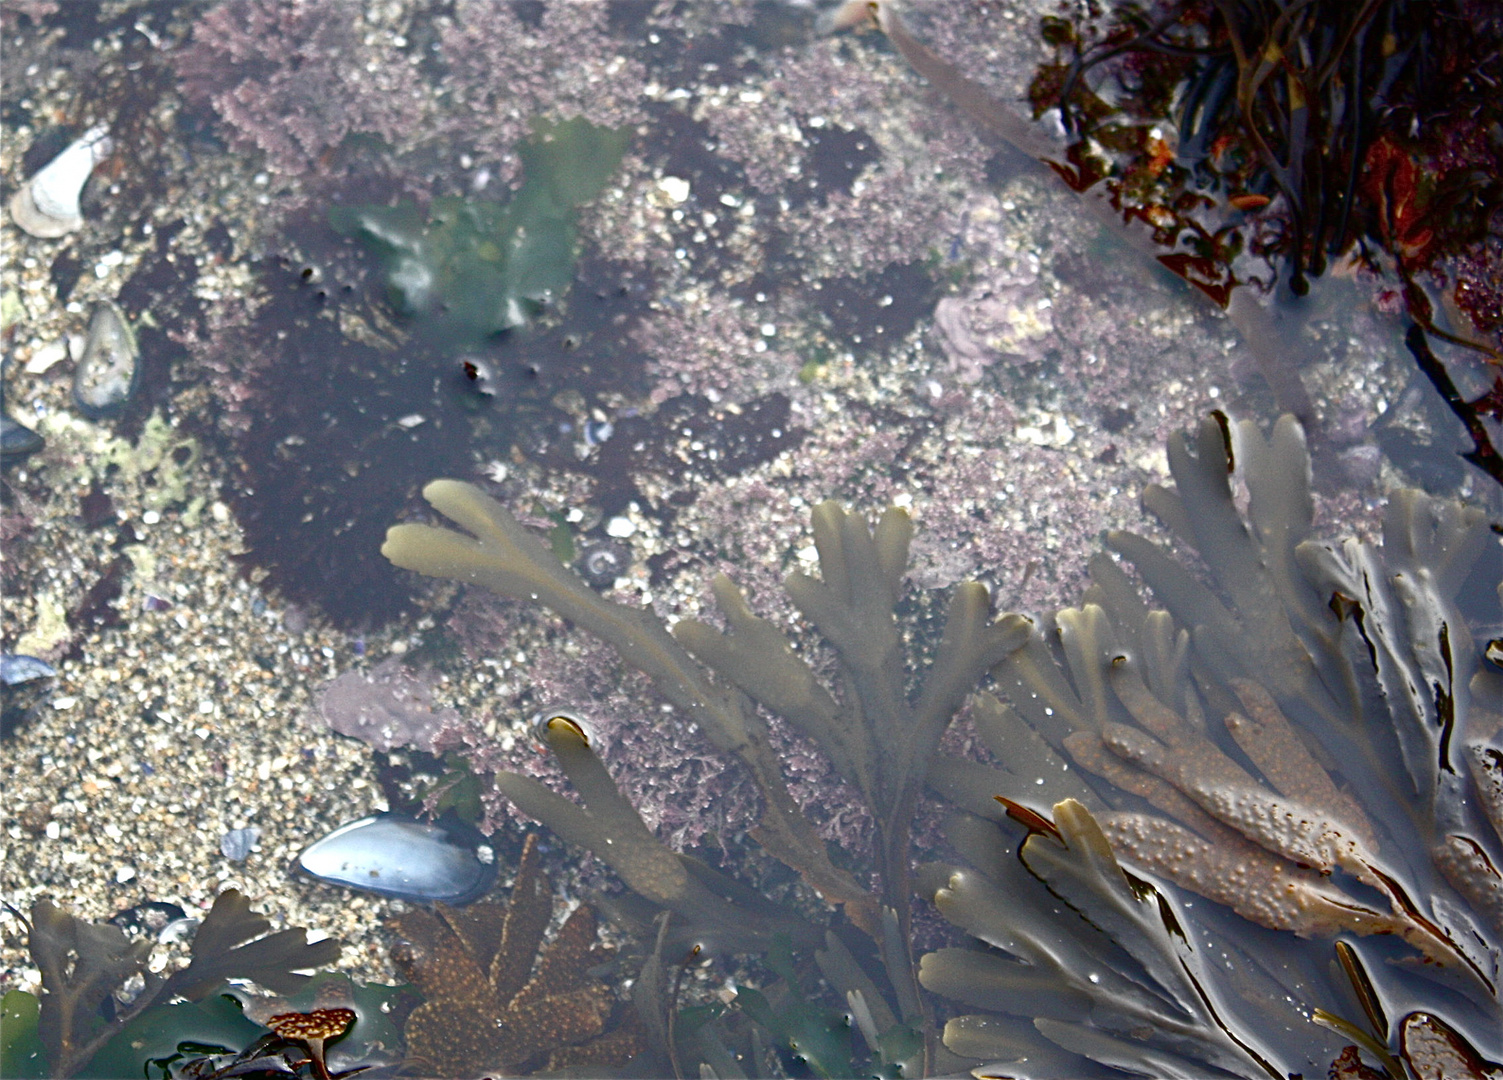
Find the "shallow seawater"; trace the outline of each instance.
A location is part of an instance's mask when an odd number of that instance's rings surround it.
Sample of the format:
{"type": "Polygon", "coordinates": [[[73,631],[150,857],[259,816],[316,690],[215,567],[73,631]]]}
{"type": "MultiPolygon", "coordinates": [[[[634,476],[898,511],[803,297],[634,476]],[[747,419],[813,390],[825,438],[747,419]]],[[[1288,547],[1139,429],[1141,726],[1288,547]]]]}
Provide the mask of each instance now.
{"type": "MultiPolygon", "coordinates": [[[[1057,111],[1028,120],[1070,44],[1052,4],[881,5],[884,29],[850,5],[100,0],[1,4],[0,196],[78,203],[76,228],[33,236],[8,212],[2,225],[5,457],[1,478],[4,1075],[207,1075],[368,1068],[373,1076],[1399,1075],[1499,1060],[1503,877],[1503,468],[1480,449],[1501,436],[1487,395],[1498,371],[1497,323],[1487,324],[1487,234],[1425,264],[1420,225],[1390,201],[1414,289],[1407,298],[1391,251],[1333,259],[1302,296],[1241,285],[1226,310],[1208,278],[1078,182],[1057,111]],[[91,326],[124,319],[107,408],[84,407],[91,326]],[[32,191],[32,178],[103,124],[112,150],[65,188],[32,191]],[[299,856],[346,825],[418,816],[442,825],[354,829],[298,873],[299,856]],[[81,992],[61,955],[105,963],[113,974],[81,992]]],[[[1206,179],[1240,144],[1175,142],[1169,103],[1183,103],[1200,69],[1091,67],[1100,159],[1158,162],[1144,184],[1202,183],[1204,209],[1276,254],[1236,266],[1278,272],[1276,231],[1293,220],[1253,179],[1238,195],[1206,179]]]]}

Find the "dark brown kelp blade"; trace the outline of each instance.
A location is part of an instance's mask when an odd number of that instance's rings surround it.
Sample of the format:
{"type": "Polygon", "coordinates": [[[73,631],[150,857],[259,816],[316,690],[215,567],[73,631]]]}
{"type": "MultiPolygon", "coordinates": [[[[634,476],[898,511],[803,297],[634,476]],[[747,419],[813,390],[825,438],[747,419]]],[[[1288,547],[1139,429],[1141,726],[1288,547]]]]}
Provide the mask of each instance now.
{"type": "Polygon", "coordinates": [[[305,929],[295,928],[268,935],[270,920],[250,911],[248,899],[236,890],[222,892],[195,935],[190,965],[166,979],[146,969],[154,943],[149,939],[131,941],[119,927],[86,923],[44,900],[33,906],[29,949],[44,979],[38,1028],[55,1076],[73,1075],[126,1023],[152,1005],[180,997],[199,1002],[232,978],[246,979],[279,993],[294,993],[311,977],[299,971],[331,963],[339,957],[340,943],[331,939],[308,944],[305,929]],[[104,1020],[101,1005],[125,983],[139,974],[145,984],[128,1007],[117,1008],[112,1022],[104,1020]]]}
{"type": "MultiPolygon", "coordinates": [[[[1192,940],[1215,934],[1227,955],[1228,1027],[1250,1027],[1287,1053],[1291,1071],[1335,1050],[1291,1008],[1297,1002],[1373,1057],[1393,1056],[1399,1026],[1386,1018],[1419,1002],[1440,1022],[1459,1032],[1501,1030],[1498,965],[1503,946],[1503,766],[1503,680],[1489,667],[1456,602],[1459,591],[1478,585],[1473,569],[1492,540],[1482,510],[1407,489],[1390,495],[1381,543],[1312,540],[1308,457],[1299,427],[1286,417],[1267,436],[1252,423],[1205,423],[1195,437],[1170,444],[1174,487],[1150,487],[1143,501],[1202,565],[1193,567],[1173,549],[1123,532],[1108,537],[1168,612],[1149,608],[1123,566],[1099,557],[1080,608],[1061,611],[994,670],[1003,704],[978,695],[977,731],[1004,765],[988,770],[997,800],[1031,830],[1020,858],[1064,902],[1080,910],[1066,879],[1042,870],[1053,848],[1032,800],[1084,779],[1101,805],[1092,814],[1117,857],[1214,902],[1173,916],[1192,940]],[[1304,938],[1337,938],[1338,965],[1314,961],[1304,938]],[[1335,1015],[1338,1006],[1365,1018],[1365,1027],[1335,1015]],[[1358,949],[1389,962],[1363,968],[1358,949]]],[[[934,788],[972,812],[997,818],[978,800],[988,769],[941,761],[930,773],[934,788]]],[[[1011,881],[1009,865],[972,827],[951,827],[952,843],[991,879],[1011,881]]],[[[978,1000],[975,977],[966,989],[951,979],[942,992],[1007,1013],[1004,995],[978,1000]]],[[[1061,986],[1031,973],[1026,999],[1058,1000],[1061,986]]],[[[1109,906],[1082,912],[1126,948],[1109,906]]],[[[972,1042],[1008,1021],[983,1017],[955,1037],[972,1042]]],[[[1094,1034],[1071,1048],[1102,1063],[1108,1046],[1094,1034]]],[[[1010,951],[999,922],[976,936],[1010,951]]]]}
{"type": "MultiPolygon", "coordinates": [[[[1052,820],[1032,811],[1024,816],[1041,818],[1045,827],[1028,835],[1016,858],[989,863],[989,874],[957,869],[935,896],[940,913],[994,950],[945,949],[922,957],[919,979],[927,989],[1003,1013],[991,1018],[967,1017],[946,1027],[946,1044],[971,1056],[996,1061],[977,1075],[1008,1075],[1005,1061],[1028,1062],[1024,1076],[1096,1076],[1091,1061],[1149,1075],[1201,1076],[1209,1068],[1253,1080],[1284,1077],[1277,1054],[1254,1036],[1232,1028],[1209,962],[1181,929],[1185,922],[1172,900],[1147,880],[1124,871],[1092,814],[1078,802],[1067,800],[1054,806],[1052,820]],[[1069,1054],[1053,1071],[1037,1071],[1032,1064],[1038,1035],[1069,1054]]],[[[996,828],[976,823],[979,833],[996,828]]]]}
{"type": "Polygon", "coordinates": [[[32,906],[29,950],[42,975],[41,1011],[37,1026],[55,1076],[71,1076],[115,1031],[102,1020],[100,1008],[105,1000],[130,977],[143,972],[153,944],[148,940],[132,942],[118,926],[92,924],[71,915],[45,899],[32,906]]]}
{"type": "Polygon", "coordinates": [[[295,928],[269,934],[271,921],[250,910],[249,900],[237,890],[227,890],[219,895],[194,937],[191,965],[167,980],[165,992],[198,1001],[228,978],[246,978],[281,995],[296,993],[311,977],[301,972],[335,962],[342,951],[339,941],[329,939],[308,943],[305,929],[295,928]]]}

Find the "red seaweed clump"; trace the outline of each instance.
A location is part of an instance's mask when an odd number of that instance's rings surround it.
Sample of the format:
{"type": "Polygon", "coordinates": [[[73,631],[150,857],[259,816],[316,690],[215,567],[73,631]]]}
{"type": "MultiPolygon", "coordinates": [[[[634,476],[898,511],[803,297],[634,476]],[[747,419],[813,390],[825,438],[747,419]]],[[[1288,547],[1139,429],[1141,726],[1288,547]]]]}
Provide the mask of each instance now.
{"type": "Polygon", "coordinates": [[[1102,14],[1045,16],[1040,34],[1056,55],[1038,69],[1028,94],[1036,118],[1056,109],[1070,140],[1056,171],[1078,191],[1104,183],[1114,210],[1151,228],[1161,263],[1225,307],[1236,287],[1285,285],[1298,296],[1332,264],[1347,259],[1400,282],[1404,310],[1428,340],[1409,340],[1416,361],[1466,428],[1474,444],[1467,458],[1503,484],[1492,403],[1503,383],[1496,253],[1503,227],[1497,208],[1503,200],[1503,109],[1497,89],[1503,70],[1503,17],[1465,0],[1436,4],[1393,0],[1364,6],[1312,3],[1291,14],[1275,2],[1212,6],[1195,0],[1174,0],[1150,6],[1116,5],[1102,14]],[[1470,351],[1494,369],[1480,379],[1468,371],[1470,351]],[[1462,353],[1437,359],[1431,348],[1443,341],[1462,353]]]}

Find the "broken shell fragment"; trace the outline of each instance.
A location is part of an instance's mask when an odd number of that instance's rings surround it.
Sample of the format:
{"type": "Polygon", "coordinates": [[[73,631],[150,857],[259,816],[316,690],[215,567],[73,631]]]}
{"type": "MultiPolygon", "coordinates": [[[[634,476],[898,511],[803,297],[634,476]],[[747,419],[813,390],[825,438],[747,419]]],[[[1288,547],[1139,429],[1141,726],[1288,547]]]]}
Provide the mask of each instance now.
{"type": "Polygon", "coordinates": [[[17,226],[34,237],[49,239],[60,237],[81,228],[82,218],[79,199],[84,185],[96,166],[112,152],[113,146],[103,125],[92,128],[39,171],[15,193],[8,205],[11,217],[17,226]]]}
{"type": "Polygon", "coordinates": [[[244,862],[254,849],[260,837],[260,829],[255,827],[247,827],[230,830],[221,837],[220,849],[223,856],[233,862],[244,862]]]}
{"type": "Polygon", "coordinates": [[[31,656],[6,653],[0,656],[0,682],[7,686],[14,686],[41,679],[55,677],[57,673],[53,667],[42,660],[31,656]]]}
{"type": "Polygon", "coordinates": [[[423,821],[398,813],[382,813],[346,824],[310,846],[298,857],[297,866],[306,874],[322,882],[419,903],[443,902],[455,907],[472,902],[489,890],[498,870],[493,857],[487,862],[481,857],[491,852],[482,845],[478,832],[467,838],[461,829],[423,821]]]}
{"type": "Polygon", "coordinates": [[[105,302],[96,307],[92,316],[84,349],[76,369],[73,382],[73,398],[80,411],[88,418],[96,420],[110,418],[121,412],[133,393],[139,380],[139,352],[135,335],[124,315],[115,305],[105,302]]]}

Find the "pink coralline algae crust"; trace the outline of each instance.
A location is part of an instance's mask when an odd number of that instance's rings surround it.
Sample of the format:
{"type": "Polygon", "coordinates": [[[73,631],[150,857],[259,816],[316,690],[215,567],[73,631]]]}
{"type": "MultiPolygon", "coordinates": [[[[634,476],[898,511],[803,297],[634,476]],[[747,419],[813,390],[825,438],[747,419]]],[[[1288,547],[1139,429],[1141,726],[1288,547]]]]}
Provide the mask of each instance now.
{"type": "Polygon", "coordinates": [[[439,34],[441,54],[450,68],[444,84],[452,99],[445,123],[496,164],[497,178],[510,183],[520,166],[514,147],[529,134],[534,117],[563,119],[579,115],[599,126],[619,127],[642,120],[640,97],[647,77],[641,63],[620,54],[620,45],[609,36],[610,3],[549,3],[535,26],[519,17],[513,4],[478,0],[457,4],[453,20],[439,34]]]}
{"type": "Polygon", "coordinates": [[[949,111],[918,107],[922,82],[903,68],[887,72],[866,57],[858,64],[846,56],[846,38],[808,44],[799,53],[782,55],[776,76],[745,98],[734,94],[700,106],[706,122],[717,138],[717,153],[744,168],[750,187],[768,196],[788,193],[819,168],[812,141],[833,128],[865,130],[880,151],[880,159],[849,179],[845,187],[826,185],[819,198],[791,200],[775,212],[771,225],[819,276],[876,272],[895,262],[905,262],[945,243],[960,217],[963,187],[980,182],[987,151],[968,125],[949,111]],[[873,123],[876,118],[902,116],[891,132],[873,123]]]}
{"type": "Polygon", "coordinates": [[[685,393],[743,402],[776,390],[788,391],[797,386],[798,357],[786,348],[770,347],[759,354],[756,343],[764,341],[758,311],[717,293],[690,308],[655,313],[631,332],[632,343],[650,357],[649,370],[655,382],[649,396],[656,405],[685,393]]]}
{"type": "MultiPolygon", "coordinates": [[[[486,735],[485,717],[470,717],[465,725],[447,733],[439,748],[459,750],[477,773],[507,770],[532,776],[573,798],[571,787],[547,750],[530,734],[516,735],[512,725],[549,707],[576,712],[589,723],[606,765],[624,794],[663,841],[680,850],[743,832],[748,822],[757,820],[758,797],[750,780],[718,754],[698,730],[667,711],[646,677],[623,667],[610,647],[588,638],[563,637],[563,626],[553,617],[498,598],[471,593],[452,620],[451,627],[474,658],[481,659],[502,643],[515,643],[519,630],[545,627],[554,639],[546,646],[529,651],[524,672],[496,679],[488,704],[498,735],[486,735]]],[[[517,814],[508,802],[487,799],[487,830],[517,814]]]]}
{"type": "Polygon", "coordinates": [[[931,49],[963,71],[967,77],[985,86],[996,100],[1015,103],[1015,111],[1023,115],[1027,109],[1027,88],[1038,67],[1050,57],[1039,31],[1039,9],[1024,9],[990,0],[927,0],[920,4],[906,5],[901,15],[918,37],[931,49]]]}
{"type": "Polygon", "coordinates": [[[922,167],[916,164],[887,167],[872,176],[858,197],[834,192],[824,206],[788,215],[785,223],[794,251],[820,267],[823,253],[839,251],[839,265],[822,265],[827,274],[877,272],[892,263],[901,262],[942,250],[956,229],[963,209],[959,201],[935,197],[932,176],[925,176],[922,167]]]}
{"type": "Polygon", "coordinates": [[[189,44],[176,56],[186,98],[214,107],[240,142],[265,152],[272,168],[292,174],[314,170],[323,154],[352,133],[366,132],[396,143],[423,127],[423,99],[416,75],[405,54],[367,45],[360,5],[299,0],[227,0],[200,17],[189,44]]]}
{"type": "MultiPolygon", "coordinates": [[[[490,708],[504,731],[510,722],[551,707],[574,710],[587,720],[602,758],[624,795],[662,840],[678,851],[742,838],[748,825],[759,819],[759,795],[747,772],[713,748],[701,732],[669,709],[644,676],[623,666],[612,649],[593,639],[567,636],[558,620],[507,600],[471,593],[453,618],[450,627],[477,661],[506,647],[528,628],[546,628],[552,640],[528,654],[524,672],[494,684],[490,708]]],[[[795,734],[777,717],[767,717],[792,795],[825,840],[837,843],[858,857],[870,853],[871,822],[860,803],[810,741],[795,734]]],[[[458,749],[477,772],[507,770],[535,777],[562,793],[571,792],[568,782],[549,754],[531,736],[487,735],[482,717],[447,729],[435,750],[458,749]]],[[[791,623],[792,611],[779,584],[774,588],[752,590],[758,602],[761,613],[791,623]]],[[[489,829],[516,813],[507,802],[487,803],[489,829]]],[[[759,573],[759,583],[774,576],[759,573]]]]}
{"type": "Polygon", "coordinates": [[[252,423],[250,409],[257,394],[257,377],[271,359],[259,350],[243,348],[254,320],[254,305],[243,296],[227,297],[206,309],[202,328],[190,327],[179,341],[196,359],[220,407],[218,423],[226,431],[243,433],[252,423]]]}
{"type": "MultiPolygon", "coordinates": [[[[1466,315],[1475,330],[1493,345],[1503,351],[1503,237],[1495,233],[1472,245],[1446,263],[1446,276],[1454,281],[1453,293],[1456,304],[1466,315]]],[[[1499,223],[1499,231],[1503,233],[1503,223],[1499,223]]]]}
{"type": "MultiPolygon", "coordinates": [[[[535,27],[517,16],[511,4],[483,2],[458,4],[453,16],[436,17],[437,59],[447,70],[441,87],[445,108],[436,111],[417,62],[422,58],[400,30],[428,39],[428,28],[372,26],[358,4],[287,0],[226,0],[199,17],[189,44],[175,57],[186,98],[217,111],[238,143],[265,152],[269,166],[290,175],[326,171],[326,155],[352,134],[375,134],[400,153],[426,143],[445,156],[456,147],[471,147],[489,181],[513,182],[520,168],[515,149],[538,116],[560,119],[581,115],[595,124],[617,127],[642,119],[637,102],[646,79],[642,65],[621,55],[607,32],[610,4],[548,4],[535,27]]],[[[431,13],[418,12],[412,19],[431,19],[431,13]]]]}

